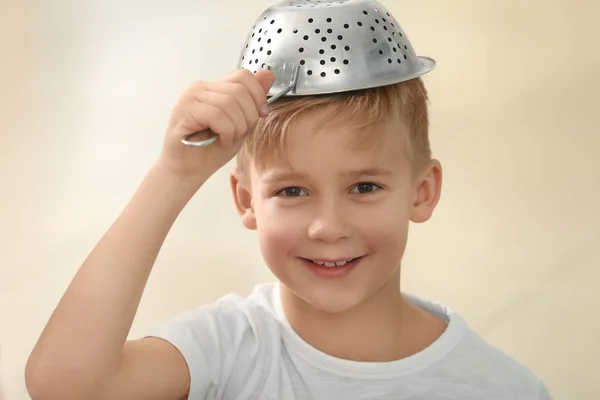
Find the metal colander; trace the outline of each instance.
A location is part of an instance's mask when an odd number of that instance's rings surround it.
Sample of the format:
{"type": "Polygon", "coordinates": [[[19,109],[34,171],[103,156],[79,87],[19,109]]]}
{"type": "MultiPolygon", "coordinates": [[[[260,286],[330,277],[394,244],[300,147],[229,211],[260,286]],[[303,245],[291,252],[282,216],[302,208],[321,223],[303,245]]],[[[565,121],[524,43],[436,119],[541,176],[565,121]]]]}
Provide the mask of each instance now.
{"type": "MultiPolygon", "coordinates": [[[[267,9],[256,21],[248,35],[240,56],[238,67],[255,72],[268,67],[275,75],[276,79],[268,94],[270,103],[284,96],[318,95],[351,91],[389,85],[416,78],[434,69],[435,61],[429,58],[418,56],[399,23],[387,9],[375,0],[287,0],[267,9]]],[[[182,141],[189,146],[203,147],[216,141],[216,136],[201,142],[187,141],[194,133],[182,141]]]]}

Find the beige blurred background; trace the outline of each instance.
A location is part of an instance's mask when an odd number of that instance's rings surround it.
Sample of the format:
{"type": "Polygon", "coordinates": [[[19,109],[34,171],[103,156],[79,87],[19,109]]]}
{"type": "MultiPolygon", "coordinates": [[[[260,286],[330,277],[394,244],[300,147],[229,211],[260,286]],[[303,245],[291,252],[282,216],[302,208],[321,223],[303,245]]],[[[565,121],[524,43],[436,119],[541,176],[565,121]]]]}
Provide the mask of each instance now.
{"type": "MultiPolygon", "coordinates": [[[[474,329],[545,379],[556,399],[599,399],[598,360],[600,356],[600,177],[600,53],[599,2],[592,0],[382,0],[404,27],[419,54],[437,58],[438,68],[424,79],[431,93],[433,151],[446,168],[442,201],[433,221],[413,228],[404,267],[404,290],[449,304],[466,317],[474,329]]],[[[267,0],[181,0],[173,3],[157,0],[0,0],[0,372],[6,400],[28,399],[22,376],[27,356],[51,312],[81,262],[121,210],[158,154],[169,113],[180,92],[195,79],[214,79],[233,71],[244,37],[258,15],[274,2],[267,0]]],[[[233,291],[247,294],[255,283],[274,279],[263,265],[253,234],[244,230],[230,201],[226,167],[193,199],[176,224],[163,249],[146,292],[132,332],[133,338],[187,309],[233,291]]]]}

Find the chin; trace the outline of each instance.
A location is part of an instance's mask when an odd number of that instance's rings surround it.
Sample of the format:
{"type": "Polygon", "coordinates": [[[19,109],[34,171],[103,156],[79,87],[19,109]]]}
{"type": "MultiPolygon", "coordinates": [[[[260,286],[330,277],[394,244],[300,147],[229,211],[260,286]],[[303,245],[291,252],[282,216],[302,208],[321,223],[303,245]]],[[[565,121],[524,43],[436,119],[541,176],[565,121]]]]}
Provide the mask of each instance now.
{"type": "Polygon", "coordinates": [[[346,312],[356,307],[364,301],[365,297],[360,293],[349,291],[336,291],[335,289],[329,288],[328,290],[318,291],[313,291],[304,296],[302,293],[295,292],[297,296],[314,309],[320,312],[330,314],[338,314],[346,312]]]}

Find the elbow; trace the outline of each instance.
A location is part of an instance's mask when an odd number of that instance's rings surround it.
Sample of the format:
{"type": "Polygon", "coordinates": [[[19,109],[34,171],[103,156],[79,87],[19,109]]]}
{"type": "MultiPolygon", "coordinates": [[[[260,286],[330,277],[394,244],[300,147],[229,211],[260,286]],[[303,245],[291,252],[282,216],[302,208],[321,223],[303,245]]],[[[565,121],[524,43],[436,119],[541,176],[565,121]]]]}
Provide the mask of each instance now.
{"type": "Polygon", "coordinates": [[[47,400],[64,399],[66,400],[70,397],[66,397],[63,388],[63,393],[57,393],[57,387],[64,386],[56,376],[56,372],[51,370],[49,367],[44,367],[42,363],[37,360],[30,358],[27,362],[25,370],[25,383],[28,394],[32,400],[47,400]]]}
{"type": "Polygon", "coordinates": [[[82,380],[77,377],[78,374],[68,370],[63,365],[51,364],[31,358],[27,362],[25,370],[25,382],[26,388],[31,400],[75,400],[88,399],[93,400],[95,396],[90,394],[93,390],[89,390],[89,385],[81,384],[82,380]]]}

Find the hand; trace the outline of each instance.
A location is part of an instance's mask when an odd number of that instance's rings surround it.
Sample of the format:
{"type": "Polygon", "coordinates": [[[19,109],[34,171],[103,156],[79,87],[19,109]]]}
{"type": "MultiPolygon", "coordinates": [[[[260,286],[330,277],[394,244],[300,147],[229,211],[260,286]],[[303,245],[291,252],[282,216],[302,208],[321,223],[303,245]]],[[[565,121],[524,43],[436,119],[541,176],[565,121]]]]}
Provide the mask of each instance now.
{"type": "MultiPolygon", "coordinates": [[[[265,117],[268,113],[266,94],[276,78],[271,71],[264,70],[254,73],[242,69],[221,80],[212,82],[195,82],[181,96],[172,113],[159,162],[171,172],[183,177],[197,179],[201,183],[207,179],[235,156],[241,147],[247,135],[253,131],[260,117],[265,117]],[[180,143],[183,137],[193,132],[202,131],[209,128],[220,137],[216,142],[206,147],[188,147],[180,143]]],[[[206,138],[200,136],[197,140],[206,138]]]]}

